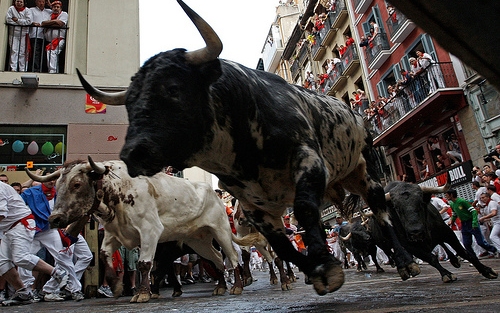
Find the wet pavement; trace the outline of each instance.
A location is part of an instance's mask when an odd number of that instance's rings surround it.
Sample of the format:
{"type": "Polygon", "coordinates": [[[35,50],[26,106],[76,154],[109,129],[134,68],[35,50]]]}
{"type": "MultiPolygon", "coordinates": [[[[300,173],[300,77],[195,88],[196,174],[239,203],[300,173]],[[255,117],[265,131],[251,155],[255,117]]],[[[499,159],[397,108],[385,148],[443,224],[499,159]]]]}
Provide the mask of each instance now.
{"type": "MultiPolygon", "coordinates": [[[[71,312],[86,313],[109,312],[316,312],[470,312],[500,312],[500,279],[490,280],[486,279],[467,263],[463,263],[461,268],[456,269],[444,261],[443,266],[457,275],[458,280],[448,284],[442,283],[438,272],[427,264],[421,265],[422,274],[402,282],[395,269],[384,265],[385,273],[376,273],[374,267],[369,267],[367,271],[358,273],[355,269],[345,270],[346,280],[341,289],[325,296],[318,296],[310,285],[304,285],[304,274],[298,273],[299,280],[293,284],[294,289],[290,291],[281,291],[280,285],[269,285],[268,273],[257,271],[253,273],[257,281],[245,288],[242,295],[232,296],[227,293],[223,296],[211,296],[214,283],[199,283],[183,286],[183,296],[176,298],[171,297],[172,290],[168,288],[161,289],[161,297],[146,303],[129,303],[130,297],[86,299],[80,302],[68,301],[56,303],[41,302],[19,307],[0,307],[0,311],[9,312],[31,312],[35,313],[54,312],[71,312]]],[[[482,262],[500,272],[500,259],[487,259],[482,262]]]]}

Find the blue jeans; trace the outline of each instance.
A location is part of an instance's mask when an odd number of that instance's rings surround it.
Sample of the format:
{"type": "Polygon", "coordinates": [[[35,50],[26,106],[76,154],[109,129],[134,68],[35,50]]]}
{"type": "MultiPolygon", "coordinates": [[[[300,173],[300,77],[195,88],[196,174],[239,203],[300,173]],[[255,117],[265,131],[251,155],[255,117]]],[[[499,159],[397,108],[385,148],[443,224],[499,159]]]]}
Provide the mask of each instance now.
{"type": "Polygon", "coordinates": [[[462,221],[462,236],[463,244],[467,251],[475,255],[475,253],[472,247],[472,236],[474,236],[476,240],[477,244],[486,250],[493,253],[497,251],[496,248],[485,241],[483,236],[479,227],[475,228],[472,227],[472,220],[467,221],[462,221]]]}

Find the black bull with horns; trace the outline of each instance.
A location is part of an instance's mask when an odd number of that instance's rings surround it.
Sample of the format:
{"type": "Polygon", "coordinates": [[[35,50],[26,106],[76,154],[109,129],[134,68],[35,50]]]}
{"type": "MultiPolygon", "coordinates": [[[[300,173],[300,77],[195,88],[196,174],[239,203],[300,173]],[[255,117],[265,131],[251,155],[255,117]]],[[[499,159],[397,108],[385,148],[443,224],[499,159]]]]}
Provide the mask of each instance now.
{"type": "MultiPolygon", "coordinates": [[[[432,253],[435,246],[439,244],[444,248],[453,267],[460,267],[458,256],[468,261],[485,277],[489,279],[495,279],[499,276],[496,271],[486,266],[479,261],[475,254],[468,252],[462,245],[452,230],[443,220],[440,214],[430,201],[432,194],[443,193],[449,189],[449,185],[438,187],[421,187],[417,185],[404,182],[390,182],[385,189],[389,213],[391,217],[392,224],[401,243],[407,251],[426,262],[438,270],[444,282],[452,282],[456,280],[456,276],[441,265],[436,255],[432,253]],[[454,249],[452,253],[449,248],[454,249]]],[[[393,256],[390,243],[390,238],[378,227],[378,223],[371,218],[367,224],[375,243],[389,256],[393,256]]]]}
{"type": "Polygon", "coordinates": [[[276,75],[262,71],[252,70],[234,62],[218,59],[223,45],[214,30],[197,14],[182,2],[177,1],[198,29],[206,44],[204,48],[194,51],[179,49],[163,52],[149,59],[133,77],[128,90],[113,94],[100,91],[92,86],[78,73],[85,90],[96,99],[109,105],[125,105],[128,111],[129,123],[125,144],[119,157],[127,164],[130,176],[155,174],[165,166],[172,166],[180,170],[188,167],[197,166],[216,175],[224,188],[242,202],[245,215],[266,238],[280,257],[297,265],[310,279],[317,293],[321,295],[337,290],[344,283],[344,275],[339,262],[329,254],[320,220],[320,205],[326,201],[341,204],[345,194],[344,188],[364,198],[391,239],[395,253],[400,256],[403,280],[419,273],[419,268],[399,243],[387,216],[383,189],[376,177],[375,168],[377,164],[372,145],[372,138],[364,126],[362,117],[355,114],[347,105],[335,98],[321,95],[288,83],[276,75]],[[288,206],[293,206],[297,220],[305,230],[304,241],[308,249],[308,256],[296,252],[286,235],[281,217],[288,206]]]}

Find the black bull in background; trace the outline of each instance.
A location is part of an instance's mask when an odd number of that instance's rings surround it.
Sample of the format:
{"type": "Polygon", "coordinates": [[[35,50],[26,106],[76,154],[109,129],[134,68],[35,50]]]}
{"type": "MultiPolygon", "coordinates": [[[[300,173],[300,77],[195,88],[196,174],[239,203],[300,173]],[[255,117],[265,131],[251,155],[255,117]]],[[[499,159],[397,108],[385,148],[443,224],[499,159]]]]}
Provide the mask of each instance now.
{"type": "Polygon", "coordinates": [[[344,283],[344,275],[339,262],[328,253],[325,233],[320,222],[320,206],[326,202],[341,204],[345,195],[344,189],[361,196],[373,211],[385,233],[390,237],[390,245],[400,261],[397,265],[404,279],[420,271],[410,255],[400,245],[394,231],[388,222],[383,189],[376,175],[377,162],[372,145],[372,139],[361,117],[353,112],[346,104],[332,97],[320,95],[304,88],[290,84],[275,74],[250,69],[236,63],[218,58],[222,50],[222,43],[212,28],[195,12],[179,0],[178,2],[198,29],[206,44],[204,48],[194,51],[176,49],[160,53],[147,61],[133,77],[128,90],[118,93],[105,93],[93,87],[78,73],[85,90],[96,99],[109,105],[126,105],[129,123],[125,144],[119,157],[126,163],[131,176],[145,175],[152,176],[167,165],[182,170],[188,167],[197,166],[216,175],[221,185],[243,204],[245,216],[264,235],[280,258],[296,264],[310,279],[316,292],[321,295],[337,290],[344,283]],[[308,248],[307,256],[296,251],[287,238],[281,217],[286,209],[292,206],[299,224],[306,230],[303,239],[308,248]]]}
{"type": "MultiPolygon", "coordinates": [[[[403,182],[391,182],[385,188],[391,220],[400,242],[407,251],[436,268],[441,275],[443,282],[451,282],[456,280],[456,276],[441,266],[437,256],[431,252],[436,245],[441,245],[447,253],[451,264],[457,268],[461,266],[457,256],[469,261],[485,278],[496,279],[499,275],[492,269],[482,264],[475,254],[470,254],[462,245],[451,228],[444,223],[440,214],[430,201],[432,194],[446,191],[449,186],[435,188],[421,187],[417,185],[403,182]],[[446,242],[458,255],[453,254],[446,246],[446,242]]],[[[393,256],[390,247],[390,239],[380,228],[377,222],[371,218],[368,224],[371,233],[377,245],[389,256],[393,256]]]]}

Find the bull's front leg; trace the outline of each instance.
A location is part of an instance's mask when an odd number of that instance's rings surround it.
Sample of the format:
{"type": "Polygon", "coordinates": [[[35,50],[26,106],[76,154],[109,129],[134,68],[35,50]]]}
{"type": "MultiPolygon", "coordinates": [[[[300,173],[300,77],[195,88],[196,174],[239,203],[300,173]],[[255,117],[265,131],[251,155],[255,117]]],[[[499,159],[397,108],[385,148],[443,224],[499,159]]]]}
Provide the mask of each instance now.
{"type": "Polygon", "coordinates": [[[163,225],[151,223],[152,227],[148,229],[141,230],[141,245],[140,258],[137,264],[137,269],[141,275],[141,282],[137,292],[130,301],[130,303],[141,303],[148,302],[151,298],[150,277],[150,273],[156,249],[163,227],[163,225]]]}
{"type": "Polygon", "coordinates": [[[322,226],[319,207],[325,193],[327,176],[325,167],[321,159],[312,154],[308,151],[303,151],[305,157],[297,164],[296,187],[294,206],[294,213],[298,222],[304,229],[305,233],[302,237],[307,248],[310,267],[306,273],[314,288],[319,295],[321,295],[338,290],[344,283],[344,274],[341,267],[341,263],[329,253],[326,240],[326,234],[322,226]]]}

